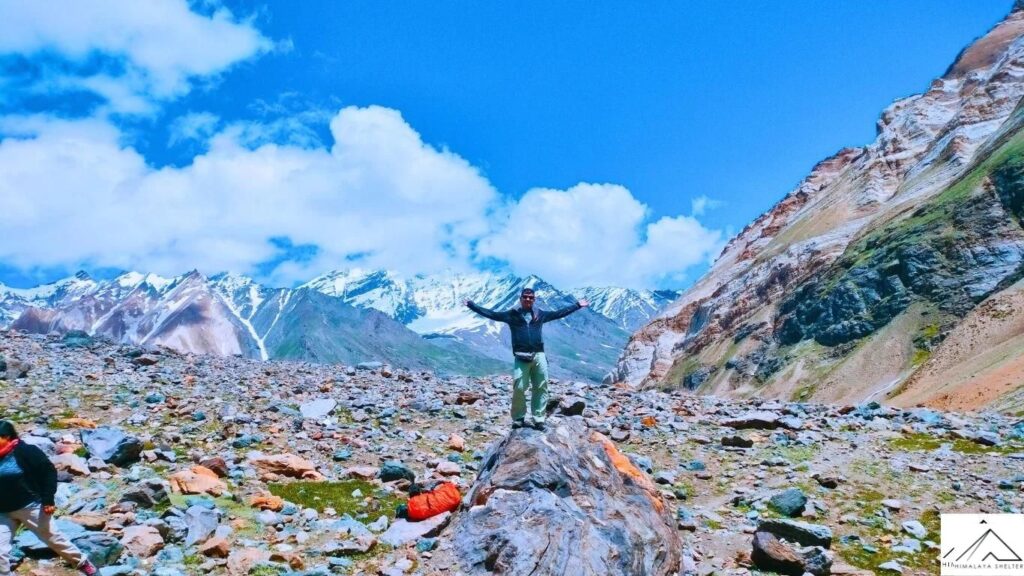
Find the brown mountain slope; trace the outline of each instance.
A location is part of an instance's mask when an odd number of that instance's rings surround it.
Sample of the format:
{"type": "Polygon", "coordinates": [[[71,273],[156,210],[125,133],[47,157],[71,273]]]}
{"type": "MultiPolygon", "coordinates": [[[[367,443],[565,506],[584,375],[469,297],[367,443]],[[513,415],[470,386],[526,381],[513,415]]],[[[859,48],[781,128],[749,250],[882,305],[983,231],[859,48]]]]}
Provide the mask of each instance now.
{"type": "Polygon", "coordinates": [[[880,116],[877,139],[867,147],[846,149],[818,164],[797,188],[733,239],[706,275],[655,320],[632,337],[619,362],[616,377],[634,386],[679,386],[718,394],[846,400],[881,399],[918,368],[930,349],[978,303],[1019,278],[1024,252],[1016,167],[1024,149],[1018,105],[1024,91],[1024,12],[1017,7],[1006,19],[961,53],[954,65],[923,94],[896,101],[880,116]]]}

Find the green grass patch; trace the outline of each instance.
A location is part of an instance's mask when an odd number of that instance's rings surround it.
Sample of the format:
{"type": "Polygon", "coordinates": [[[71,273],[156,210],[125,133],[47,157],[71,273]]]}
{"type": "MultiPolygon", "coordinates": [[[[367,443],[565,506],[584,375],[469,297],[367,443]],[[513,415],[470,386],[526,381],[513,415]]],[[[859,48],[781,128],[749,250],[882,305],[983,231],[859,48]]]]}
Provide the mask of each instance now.
{"type": "Polygon", "coordinates": [[[764,458],[769,458],[774,456],[778,456],[787,460],[791,463],[796,464],[813,460],[820,451],[821,447],[816,443],[811,445],[778,446],[767,449],[764,458]]]}
{"type": "Polygon", "coordinates": [[[700,361],[695,357],[690,356],[684,359],[680,359],[675,361],[663,380],[668,388],[673,388],[681,385],[684,378],[697,370],[701,367],[700,361]]]}
{"type": "Polygon", "coordinates": [[[278,567],[266,564],[261,564],[254,567],[248,572],[249,576],[278,576],[283,573],[291,571],[284,568],[278,568],[278,567]]]}
{"type": "Polygon", "coordinates": [[[791,401],[803,401],[812,398],[818,387],[819,382],[815,380],[800,387],[793,391],[790,398],[791,401]]]}
{"type": "Polygon", "coordinates": [[[702,516],[703,524],[711,530],[718,530],[722,528],[722,523],[716,520],[702,516]]]}
{"type": "MultiPolygon", "coordinates": [[[[236,531],[234,535],[244,537],[252,537],[259,534],[259,527],[254,524],[254,517],[257,511],[244,503],[223,497],[202,496],[213,501],[217,507],[224,513],[226,518],[237,518],[246,522],[246,526],[236,531]]],[[[181,509],[187,509],[190,496],[175,493],[171,493],[167,502],[162,503],[153,509],[158,513],[162,513],[172,506],[181,509]]]]}
{"type": "MultiPolygon", "coordinates": [[[[897,553],[891,550],[891,546],[881,541],[881,537],[888,532],[876,526],[862,526],[856,532],[863,542],[839,543],[836,548],[840,557],[851,565],[867,570],[875,571],[878,565],[891,560],[895,560],[904,567],[914,570],[925,570],[933,573],[937,572],[939,551],[922,546],[922,551],[915,553],[897,553]],[[869,544],[878,550],[873,553],[863,549],[862,544],[869,544]]],[[[932,508],[924,512],[919,520],[926,529],[928,533],[922,541],[939,542],[940,513],[932,508]]],[[[892,537],[892,544],[897,544],[909,536],[901,531],[887,533],[892,537]]]]}
{"type": "Polygon", "coordinates": [[[888,441],[891,448],[903,451],[930,451],[938,449],[944,444],[950,444],[953,451],[965,454],[987,454],[1004,455],[1024,451],[1024,444],[1014,442],[1010,443],[1005,443],[999,446],[987,446],[965,439],[956,439],[940,438],[924,433],[914,433],[895,438],[888,441]]]}
{"type": "Polygon", "coordinates": [[[332,508],[340,515],[348,514],[354,517],[365,512],[373,517],[385,515],[394,520],[396,507],[407,500],[403,497],[385,492],[370,482],[359,480],[345,480],[337,482],[310,482],[302,481],[268,484],[271,493],[299,506],[315,509],[320,512],[327,508],[332,508]],[[357,490],[361,492],[361,496],[351,495],[357,490]]]}

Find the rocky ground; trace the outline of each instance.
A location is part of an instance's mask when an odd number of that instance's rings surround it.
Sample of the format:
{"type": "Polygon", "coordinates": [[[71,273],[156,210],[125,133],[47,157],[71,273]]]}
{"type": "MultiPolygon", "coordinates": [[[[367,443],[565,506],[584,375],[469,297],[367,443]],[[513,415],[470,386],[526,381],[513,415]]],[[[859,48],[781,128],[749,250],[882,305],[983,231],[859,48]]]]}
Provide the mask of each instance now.
{"type": "MultiPolygon", "coordinates": [[[[394,505],[404,500],[409,479],[449,478],[469,490],[489,448],[509,434],[510,379],[438,378],[428,373],[399,371],[372,362],[357,367],[186,355],[106,344],[75,333],[62,337],[0,332],[0,416],[15,421],[26,439],[48,450],[61,472],[58,523],[104,567],[103,574],[459,574],[457,523],[446,517],[418,525],[394,520],[394,505]]],[[[668,501],[681,544],[682,571],[700,574],[747,574],[786,569],[779,538],[804,542],[786,518],[829,550],[799,549],[805,569],[820,572],[821,556],[831,560],[831,573],[937,574],[938,515],[942,512],[1020,512],[1024,505],[1024,422],[1019,415],[939,413],[933,410],[750,401],[745,402],[566,381],[554,383],[551,428],[575,429],[579,422],[610,437],[636,466],[647,471],[668,501]]],[[[72,574],[56,560],[39,558],[30,537],[22,533],[16,546],[25,555],[18,574],[72,574]]]]}

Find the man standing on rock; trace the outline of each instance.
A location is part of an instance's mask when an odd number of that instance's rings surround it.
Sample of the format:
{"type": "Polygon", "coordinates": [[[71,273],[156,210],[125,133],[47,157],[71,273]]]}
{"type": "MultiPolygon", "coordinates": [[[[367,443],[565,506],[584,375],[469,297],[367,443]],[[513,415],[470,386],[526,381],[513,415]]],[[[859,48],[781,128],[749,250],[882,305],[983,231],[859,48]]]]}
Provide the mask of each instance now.
{"type": "Polygon", "coordinates": [[[512,428],[524,427],[526,411],[525,394],[527,386],[531,384],[531,408],[534,429],[544,430],[548,392],[548,371],[541,328],[544,323],[559,319],[590,305],[585,299],[570,306],[553,311],[542,310],[534,307],[535,294],[532,288],[523,288],[520,295],[520,306],[507,311],[501,312],[481,307],[469,300],[465,300],[465,305],[476,313],[495,321],[506,323],[510,328],[514,361],[514,377],[511,413],[513,422],[512,428]]]}

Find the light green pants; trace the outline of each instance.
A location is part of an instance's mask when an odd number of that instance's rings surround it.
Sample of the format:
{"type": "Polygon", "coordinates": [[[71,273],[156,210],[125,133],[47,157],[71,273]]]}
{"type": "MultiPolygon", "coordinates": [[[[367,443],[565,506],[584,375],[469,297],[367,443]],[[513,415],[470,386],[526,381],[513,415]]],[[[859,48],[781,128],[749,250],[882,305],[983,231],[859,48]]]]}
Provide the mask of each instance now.
{"type": "Polygon", "coordinates": [[[532,387],[531,394],[531,411],[535,422],[543,422],[545,418],[548,399],[548,367],[544,353],[536,353],[532,362],[527,362],[519,359],[515,360],[512,404],[511,413],[513,420],[521,420],[525,418],[526,410],[526,403],[525,399],[527,387],[532,387]]]}

